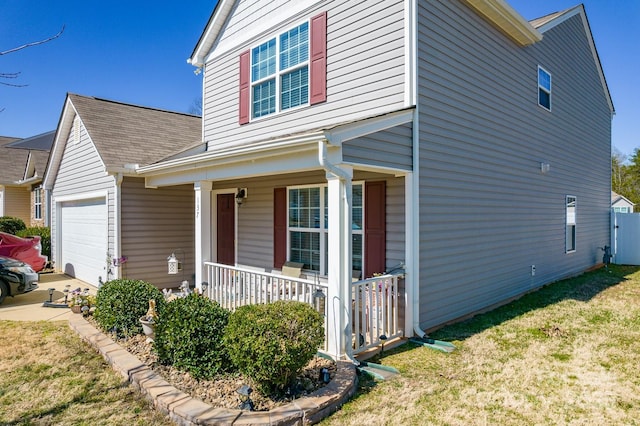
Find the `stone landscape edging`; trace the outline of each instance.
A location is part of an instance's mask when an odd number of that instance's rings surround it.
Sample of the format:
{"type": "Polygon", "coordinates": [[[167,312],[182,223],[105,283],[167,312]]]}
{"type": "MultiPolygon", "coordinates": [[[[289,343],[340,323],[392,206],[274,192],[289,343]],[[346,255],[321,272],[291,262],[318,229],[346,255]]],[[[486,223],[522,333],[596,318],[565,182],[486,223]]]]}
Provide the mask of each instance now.
{"type": "Polygon", "coordinates": [[[357,384],[356,368],[353,363],[345,361],[336,361],[336,374],[327,385],[311,394],[269,411],[245,411],[223,408],[216,408],[177,389],[152,369],[92,325],[80,315],[73,315],[69,321],[70,327],[78,333],[80,337],[94,347],[114,369],[135,386],[150,400],[158,410],[166,414],[179,425],[237,425],[248,424],[295,425],[316,423],[339,409],[355,392],[357,384]]]}

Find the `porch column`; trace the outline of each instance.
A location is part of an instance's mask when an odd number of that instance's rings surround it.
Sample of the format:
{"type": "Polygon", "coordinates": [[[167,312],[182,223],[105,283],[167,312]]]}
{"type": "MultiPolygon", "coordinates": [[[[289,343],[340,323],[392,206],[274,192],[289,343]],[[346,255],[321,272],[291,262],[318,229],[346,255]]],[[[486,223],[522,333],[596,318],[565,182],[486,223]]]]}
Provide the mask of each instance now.
{"type": "Polygon", "coordinates": [[[328,299],[329,306],[327,324],[328,349],[331,354],[339,358],[352,355],[351,336],[351,321],[350,314],[351,310],[352,244],[351,236],[352,190],[352,169],[345,167],[340,168],[349,179],[341,178],[327,171],[328,191],[328,245],[327,249],[328,257],[328,299]]]}
{"type": "Polygon", "coordinates": [[[201,284],[206,278],[203,263],[211,260],[212,235],[211,228],[211,198],[212,182],[208,181],[200,181],[194,183],[195,197],[195,284],[197,288],[201,288],[201,284]]]}

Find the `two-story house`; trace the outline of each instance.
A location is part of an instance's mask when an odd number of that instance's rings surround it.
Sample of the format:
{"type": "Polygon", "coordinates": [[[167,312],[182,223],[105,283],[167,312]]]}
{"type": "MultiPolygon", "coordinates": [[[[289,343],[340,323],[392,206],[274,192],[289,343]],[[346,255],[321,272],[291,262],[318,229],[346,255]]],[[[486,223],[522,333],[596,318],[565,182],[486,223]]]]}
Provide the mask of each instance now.
{"type": "Polygon", "coordinates": [[[203,72],[203,136],[206,152],[141,167],[138,171],[152,187],[192,184],[195,190],[196,283],[207,282],[207,294],[229,307],[283,297],[324,303],[327,331],[326,351],[339,358],[377,344],[379,337],[412,336],[503,303],[550,282],[580,273],[600,262],[599,248],[609,241],[611,100],[584,9],[581,5],[528,22],[502,0],[386,0],[371,2],[299,0],[247,1],[220,0],[188,61],[203,72]],[[302,265],[302,277],[282,280],[275,277],[286,262],[302,265]]]}

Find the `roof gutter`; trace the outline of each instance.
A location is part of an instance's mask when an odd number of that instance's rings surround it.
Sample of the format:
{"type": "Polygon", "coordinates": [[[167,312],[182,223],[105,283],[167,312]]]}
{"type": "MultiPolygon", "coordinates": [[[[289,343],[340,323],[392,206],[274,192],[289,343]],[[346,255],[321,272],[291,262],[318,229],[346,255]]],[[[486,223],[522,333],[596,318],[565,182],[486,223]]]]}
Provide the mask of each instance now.
{"type": "Polygon", "coordinates": [[[537,30],[517,12],[504,0],[463,0],[482,17],[497,28],[507,35],[514,41],[521,46],[527,46],[542,40],[542,34],[537,30]]]}

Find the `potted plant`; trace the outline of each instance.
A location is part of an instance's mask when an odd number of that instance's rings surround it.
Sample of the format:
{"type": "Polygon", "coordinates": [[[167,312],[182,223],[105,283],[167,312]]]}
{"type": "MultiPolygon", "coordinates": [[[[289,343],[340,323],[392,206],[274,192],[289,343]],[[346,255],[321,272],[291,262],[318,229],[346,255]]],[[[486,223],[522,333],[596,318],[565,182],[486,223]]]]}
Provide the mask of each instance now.
{"type": "Polygon", "coordinates": [[[95,297],[89,294],[89,288],[82,290],[78,288],[70,292],[71,297],[68,302],[68,305],[74,313],[81,313],[84,315],[88,315],[91,309],[95,304],[95,297]]]}
{"type": "Polygon", "coordinates": [[[156,309],[156,303],[154,299],[149,299],[149,308],[146,314],[142,316],[139,320],[142,326],[144,334],[148,336],[152,340],[154,336],[155,326],[158,316],[156,309]]]}

